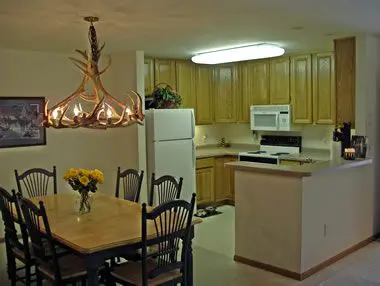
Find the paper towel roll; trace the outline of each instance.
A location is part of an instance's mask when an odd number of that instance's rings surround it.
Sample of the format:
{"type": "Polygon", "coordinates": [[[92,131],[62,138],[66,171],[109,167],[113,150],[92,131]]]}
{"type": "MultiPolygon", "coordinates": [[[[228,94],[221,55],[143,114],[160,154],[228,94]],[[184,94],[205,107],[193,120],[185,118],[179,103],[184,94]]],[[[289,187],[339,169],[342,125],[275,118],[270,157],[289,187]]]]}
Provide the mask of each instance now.
{"type": "Polygon", "coordinates": [[[331,141],[330,154],[330,160],[334,161],[335,160],[341,158],[341,142],[331,141]]]}

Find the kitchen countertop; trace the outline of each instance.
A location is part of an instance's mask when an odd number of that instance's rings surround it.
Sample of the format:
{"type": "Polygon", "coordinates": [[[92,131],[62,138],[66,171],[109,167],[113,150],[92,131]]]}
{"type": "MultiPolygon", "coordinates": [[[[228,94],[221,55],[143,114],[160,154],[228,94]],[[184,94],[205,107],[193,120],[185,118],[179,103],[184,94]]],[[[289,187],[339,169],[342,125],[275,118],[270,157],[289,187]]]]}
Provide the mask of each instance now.
{"type": "MultiPolygon", "coordinates": [[[[216,145],[211,145],[197,146],[196,151],[196,159],[203,158],[213,157],[230,156],[237,156],[239,152],[255,151],[260,149],[259,145],[249,144],[232,144],[231,147],[226,148],[224,147],[219,147],[216,145]]],[[[305,162],[309,159],[321,161],[328,161],[330,158],[330,154],[328,149],[319,149],[303,148],[302,153],[298,154],[283,155],[279,159],[299,161],[305,162]]]]}
{"type": "Polygon", "coordinates": [[[278,175],[282,176],[303,177],[307,177],[325,172],[329,172],[337,170],[341,170],[349,168],[354,168],[366,165],[372,164],[372,159],[365,159],[350,161],[339,158],[339,159],[331,161],[321,161],[297,166],[279,165],[264,164],[248,162],[243,162],[239,161],[226,163],[225,166],[238,170],[245,171],[262,173],[278,175]]]}

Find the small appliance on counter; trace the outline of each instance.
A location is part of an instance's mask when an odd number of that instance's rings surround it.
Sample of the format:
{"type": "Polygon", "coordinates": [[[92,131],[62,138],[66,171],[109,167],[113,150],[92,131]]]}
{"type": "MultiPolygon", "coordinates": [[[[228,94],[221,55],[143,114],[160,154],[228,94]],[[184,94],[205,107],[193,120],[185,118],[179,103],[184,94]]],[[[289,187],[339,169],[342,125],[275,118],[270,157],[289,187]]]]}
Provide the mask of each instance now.
{"type": "Polygon", "coordinates": [[[356,136],[352,136],[352,139],[351,144],[355,151],[355,157],[358,158],[366,158],[367,149],[368,143],[368,139],[366,136],[362,136],[354,135],[356,136]]]}
{"type": "Polygon", "coordinates": [[[259,163],[279,165],[280,157],[282,155],[293,154],[297,154],[301,152],[302,146],[302,136],[284,136],[266,135],[262,135],[260,143],[260,151],[245,152],[239,153],[239,161],[246,161],[250,162],[259,163]]]}
{"type": "Polygon", "coordinates": [[[338,127],[335,128],[333,132],[333,141],[336,142],[340,142],[341,144],[341,157],[343,158],[345,153],[345,149],[351,147],[351,123],[349,122],[344,122],[342,127],[338,128],[338,127]]]}

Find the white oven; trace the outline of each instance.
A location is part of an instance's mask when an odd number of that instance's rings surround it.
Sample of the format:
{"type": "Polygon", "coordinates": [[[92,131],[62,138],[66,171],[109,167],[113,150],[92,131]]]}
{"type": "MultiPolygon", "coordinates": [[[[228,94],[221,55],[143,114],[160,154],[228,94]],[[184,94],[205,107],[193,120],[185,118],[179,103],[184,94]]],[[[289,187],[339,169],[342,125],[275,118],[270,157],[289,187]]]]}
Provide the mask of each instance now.
{"type": "Polygon", "coordinates": [[[250,112],[251,130],[276,131],[290,131],[291,127],[291,109],[290,105],[254,105],[250,107],[250,112]]]}

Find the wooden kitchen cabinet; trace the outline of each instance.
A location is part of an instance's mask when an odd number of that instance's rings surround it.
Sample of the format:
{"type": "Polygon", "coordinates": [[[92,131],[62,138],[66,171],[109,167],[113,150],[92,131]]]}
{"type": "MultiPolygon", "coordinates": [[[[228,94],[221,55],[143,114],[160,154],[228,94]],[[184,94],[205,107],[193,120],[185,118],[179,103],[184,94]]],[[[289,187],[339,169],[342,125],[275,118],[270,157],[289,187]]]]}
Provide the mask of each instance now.
{"type": "Polygon", "coordinates": [[[218,203],[234,202],[234,186],[235,182],[234,177],[235,177],[233,169],[224,167],[224,163],[237,161],[237,157],[233,156],[226,156],[224,157],[219,157],[215,159],[215,202],[218,203]]]}
{"type": "Polygon", "coordinates": [[[176,61],[175,66],[176,64],[176,74],[177,84],[176,89],[178,93],[182,99],[182,108],[191,108],[196,109],[196,93],[195,70],[195,65],[188,61],[176,61]]]}
{"type": "Polygon", "coordinates": [[[154,88],[154,60],[149,58],[145,58],[144,61],[144,95],[146,96],[151,94],[154,88]]]}
{"type": "Polygon", "coordinates": [[[214,171],[215,166],[214,165],[214,158],[205,158],[201,159],[196,159],[196,184],[197,204],[202,205],[208,205],[213,204],[215,199],[214,190],[214,184],[215,180],[214,171]]]}
{"type": "Polygon", "coordinates": [[[269,94],[270,86],[269,79],[270,73],[269,60],[259,60],[255,61],[246,62],[239,64],[238,69],[238,108],[237,106],[238,113],[237,118],[237,122],[250,122],[250,105],[260,105],[269,104],[269,94]]]}
{"type": "Polygon", "coordinates": [[[270,60],[270,104],[290,104],[290,61],[289,57],[277,57],[279,58],[274,58],[270,60]]]}
{"type": "Polygon", "coordinates": [[[167,60],[155,59],[154,64],[155,62],[154,79],[155,85],[162,84],[167,84],[171,86],[172,88],[176,88],[176,74],[175,61],[173,60],[167,60]]]}
{"type": "Polygon", "coordinates": [[[348,38],[338,39],[334,40],[335,50],[335,59],[336,81],[336,94],[337,108],[336,110],[337,124],[341,125],[344,122],[351,122],[354,127],[355,117],[356,71],[356,38],[354,37],[348,38]]]}
{"type": "Polygon", "coordinates": [[[213,96],[214,94],[214,104],[215,109],[214,112],[214,118],[216,123],[231,123],[236,122],[236,95],[237,78],[236,65],[234,64],[230,64],[228,65],[218,65],[214,67],[214,81],[213,85],[214,89],[213,96]]]}
{"type": "Polygon", "coordinates": [[[296,166],[301,165],[302,165],[302,162],[301,161],[291,160],[280,160],[280,165],[296,166]]]}
{"type": "Polygon", "coordinates": [[[214,113],[213,90],[213,69],[209,66],[197,65],[196,68],[196,113],[196,124],[212,124],[214,120],[214,113]]]}
{"type": "Polygon", "coordinates": [[[290,77],[291,91],[290,91],[292,110],[293,118],[293,122],[297,124],[309,124],[313,123],[312,108],[312,76],[311,55],[303,55],[291,57],[291,66],[290,77]]]}
{"type": "Polygon", "coordinates": [[[322,53],[313,55],[313,122],[317,124],[328,124],[332,125],[335,124],[336,118],[336,108],[335,85],[335,76],[334,53],[322,53]]]}

